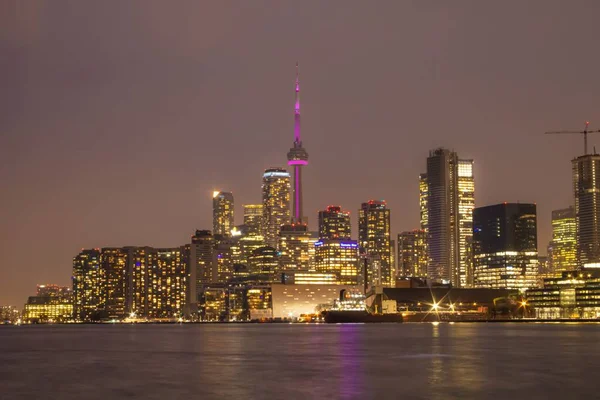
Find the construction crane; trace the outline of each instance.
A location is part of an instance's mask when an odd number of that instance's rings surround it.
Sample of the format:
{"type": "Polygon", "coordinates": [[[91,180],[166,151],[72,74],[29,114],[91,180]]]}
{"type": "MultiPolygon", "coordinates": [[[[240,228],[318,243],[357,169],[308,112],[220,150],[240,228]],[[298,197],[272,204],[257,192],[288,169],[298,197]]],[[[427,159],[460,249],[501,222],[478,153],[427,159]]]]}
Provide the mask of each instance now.
{"type": "Polygon", "coordinates": [[[584,155],[587,155],[588,153],[587,137],[588,133],[596,133],[600,132],[600,130],[588,130],[588,127],[590,122],[586,121],[585,125],[585,129],[582,131],[553,131],[545,132],[545,134],[583,134],[584,142],[584,155]]]}

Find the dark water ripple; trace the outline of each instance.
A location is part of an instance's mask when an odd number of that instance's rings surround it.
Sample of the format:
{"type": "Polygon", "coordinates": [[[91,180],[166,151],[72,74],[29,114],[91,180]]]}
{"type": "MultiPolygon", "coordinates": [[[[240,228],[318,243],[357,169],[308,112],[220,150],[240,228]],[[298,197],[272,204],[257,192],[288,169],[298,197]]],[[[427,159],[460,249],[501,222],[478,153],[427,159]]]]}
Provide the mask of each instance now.
{"type": "Polygon", "coordinates": [[[223,325],[140,325],[0,327],[0,399],[225,399],[529,399],[600,398],[597,386],[600,367],[600,324],[487,324],[319,325],[223,325]]]}

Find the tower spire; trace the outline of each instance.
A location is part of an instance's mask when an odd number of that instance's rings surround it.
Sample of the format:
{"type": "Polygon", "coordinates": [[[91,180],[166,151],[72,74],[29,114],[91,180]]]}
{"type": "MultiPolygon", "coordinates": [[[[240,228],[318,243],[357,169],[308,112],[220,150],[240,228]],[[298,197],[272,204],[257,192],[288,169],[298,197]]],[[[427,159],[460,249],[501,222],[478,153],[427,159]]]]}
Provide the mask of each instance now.
{"type": "Polygon", "coordinates": [[[296,65],[296,69],[295,92],[295,109],[294,113],[295,117],[294,122],[295,122],[294,129],[294,142],[301,143],[300,129],[300,94],[299,71],[299,66],[297,61],[296,65]]]}
{"type": "Polygon", "coordinates": [[[294,118],[294,141],[293,146],[287,154],[288,160],[288,165],[293,166],[294,170],[294,180],[293,213],[292,222],[303,224],[305,220],[303,215],[302,198],[302,167],[308,165],[308,154],[302,145],[301,136],[300,111],[300,95],[299,72],[298,63],[296,63],[295,97],[294,118]]]}

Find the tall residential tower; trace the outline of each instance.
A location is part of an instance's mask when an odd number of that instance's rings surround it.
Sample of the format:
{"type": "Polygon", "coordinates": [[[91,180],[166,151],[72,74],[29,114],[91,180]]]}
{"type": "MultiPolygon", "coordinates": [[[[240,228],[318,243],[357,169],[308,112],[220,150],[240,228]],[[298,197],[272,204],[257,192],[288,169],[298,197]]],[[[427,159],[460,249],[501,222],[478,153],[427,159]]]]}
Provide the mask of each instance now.
{"type": "Polygon", "coordinates": [[[423,230],[427,231],[428,261],[428,277],[434,281],[446,281],[457,287],[469,287],[472,283],[472,239],[474,194],[473,160],[459,160],[457,153],[443,148],[439,148],[430,152],[427,162],[427,173],[420,176],[421,225],[423,230]]]}
{"type": "Polygon", "coordinates": [[[361,254],[369,259],[369,267],[367,272],[368,280],[367,284],[374,285],[392,286],[393,282],[395,278],[393,270],[392,259],[392,248],[390,232],[390,211],[387,207],[385,201],[371,200],[362,204],[359,213],[359,230],[358,235],[361,254]]]}
{"type": "Polygon", "coordinates": [[[595,267],[600,264],[600,155],[596,154],[587,154],[572,160],[573,179],[575,202],[576,223],[578,252],[578,263],[579,267],[585,267],[587,263],[595,267]]]}
{"type": "Polygon", "coordinates": [[[216,235],[229,236],[234,226],[234,202],[233,195],[231,192],[213,191],[213,234],[216,235]]]}

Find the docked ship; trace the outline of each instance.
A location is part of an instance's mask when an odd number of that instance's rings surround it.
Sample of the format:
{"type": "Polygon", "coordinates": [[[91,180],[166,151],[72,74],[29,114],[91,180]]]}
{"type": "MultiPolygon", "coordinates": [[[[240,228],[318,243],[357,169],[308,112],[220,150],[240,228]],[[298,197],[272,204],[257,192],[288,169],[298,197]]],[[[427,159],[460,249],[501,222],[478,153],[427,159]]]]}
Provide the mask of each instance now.
{"type": "Polygon", "coordinates": [[[343,289],[340,293],[340,298],[335,301],[331,309],[322,312],[322,317],[326,323],[399,323],[403,322],[403,318],[401,314],[397,313],[395,305],[390,303],[391,301],[383,299],[383,294],[375,291],[373,300],[370,307],[367,306],[366,296],[359,292],[351,291],[343,289]]]}

